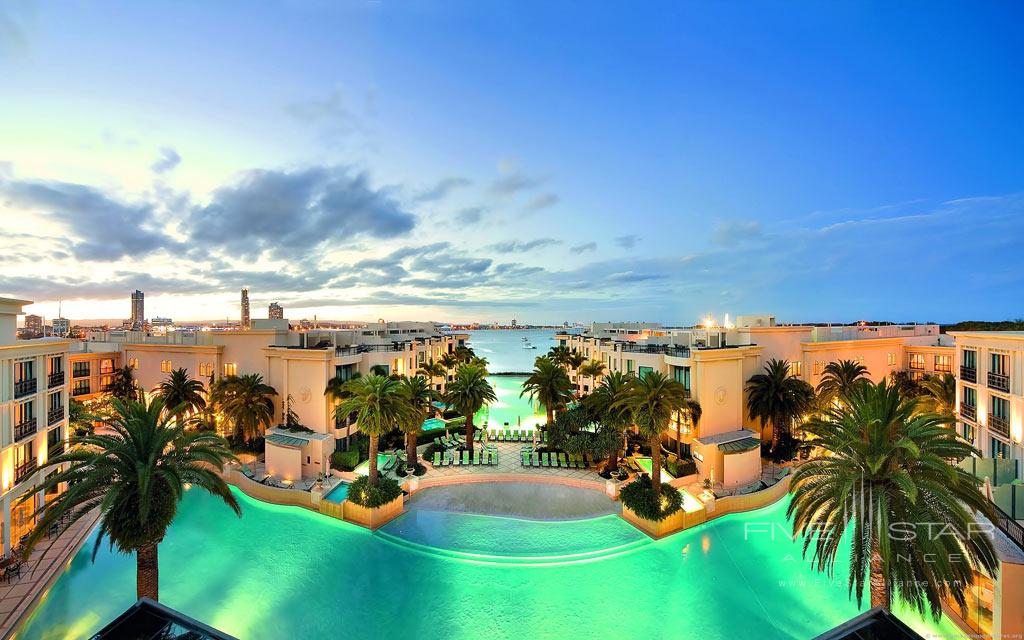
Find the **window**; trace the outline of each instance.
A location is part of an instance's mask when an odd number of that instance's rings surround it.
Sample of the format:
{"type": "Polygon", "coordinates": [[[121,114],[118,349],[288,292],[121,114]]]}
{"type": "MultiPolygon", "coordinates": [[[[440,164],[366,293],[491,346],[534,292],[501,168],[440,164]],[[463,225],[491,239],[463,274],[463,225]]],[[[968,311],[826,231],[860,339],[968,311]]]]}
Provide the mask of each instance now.
{"type": "Polygon", "coordinates": [[[891,367],[897,365],[897,354],[890,351],[887,355],[887,365],[891,367]]]}
{"type": "Polygon", "coordinates": [[[647,367],[641,366],[638,370],[638,376],[643,379],[647,374],[653,371],[653,367],[647,367]]]}
{"type": "Polygon", "coordinates": [[[72,390],[72,396],[86,395],[91,393],[90,385],[90,381],[87,379],[75,380],[72,390]]]}
{"type": "Polygon", "coordinates": [[[139,359],[136,357],[132,357],[134,358],[129,358],[128,362],[128,366],[133,369],[138,369],[139,365],[139,359]]]}
{"type": "Polygon", "coordinates": [[[35,378],[34,371],[34,361],[30,360],[15,362],[14,365],[14,371],[15,383],[19,383],[27,380],[31,380],[35,378]]]}
{"type": "Polygon", "coordinates": [[[626,361],[627,371],[626,369],[627,374],[633,374],[635,369],[635,361],[631,359],[627,359],[626,361]]]}
{"type": "Polygon", "coordinates": [[[977,354],[975,350],[970,350],[966,349],[962,351],[962,367],[969,369],[976,369],[976,358],[977,354]]]}
{"type": "Polygon", "coordinates": [[[1009,445],[993,437],[990,437],[990,453],[992,458],[1003,459],[1009,458],[1009,445]]]}
{"type": "Polygon", "coordinates": [[[237,375],[237,363],[224,363],[223,368],[225,376],[232,376],[237,375]]]}
{"type": "Polygon", "coordinates": [[[49,411],[55,411],[59,410],[63,408],[63,401],[62,394],[59,392],[53,393],[48,396],[48,407],[49,411]]]}
{"type": "Polygon", "coordinates": [[[977,392],[975,388],[965,386],[963,389],[963,394],[961,404],[972,407],[977,407],[977,392]]]}
{"type": "Polygon", "coordinates": [[[948,373],[952,371],[951,356],[947,355],[935,355],[934,358],[935,372],[941,372],[948,373]]]}
{"type": "Polygon", "coordinates": [[[64,372],[63,371],[63,357],[59,356],[48,357],[48,375],[52,375],[64,372]]]}
{"type": "Polygon", "coordinates": [[[1007,420],[1009,419],[1009,403],[1006,399],[996,396],[992,396],[991,399],[992,410],[991,412],[993,416],[1007,420]]]}
{"type": "Polygon", "coordinates": [[[925,367],[925,358],[924,354],[916,353],[912,353],[909,357],[909,368],[912,370],[923,370],[925,367]]]}
{"type": "Polygon", "coordinates": [[[813,367],[813,375],[821,375],[824,369],[826,363],[822,361],[815,361],[813,367]]]}
{"type": "Polygon", "coordinates": [[[1008,374],[1009,365],[1008,364],[1009,358],[1007,354],[993,353],[991,355],[990,373],[1004,376],[1008,374]]]}
{"type": "Polygon", "coordinates": [[[100,388],[104,391],[108,391],[112,381],[112,376],[103,376],[100,380],[100,388]]]}
{"type": "Polygon", "coordinates": [[[690,367],[673,367],[673,376],[676,381],[680,383],[686,388],[687,392],[691,391],[690,382],[691,382],[690,375],[690,367]]]}
{"type": "Polygon", "coordinates": [[[90,374],[90,363],[87,361],[77,361],[73,363],[73,377],[77,378],[82,377],[88,377],[90,374]]]}
{"type": "Polygon", "coordinates": [[[198,369],[198,374],[203,377],[210,377],[213,373],[213,363],[200,363],[198,369]]]}
{"type": "Polygon", "coordinates": [[[62,427],[57,427],[48,431],[47,436],[47,446],[51,449],[63,440],[62,427]]]}
{"type": "Polygon", "coordinates": [[[162,360],[160,366],[161,372],[168,373],[172,372],[173,368],[172,360],[162,360]]]}
{"type": "Polygon", "coordinates": [[[112,359],[107,358],[101,360],[100,365],[100,373],[112,373],[114,368],[112,359]]]}
{"type": "Polygon", "coordinates": [[[14,424],[19,425],[31,420],[34,416],[34,401],[28,401],[15,404],[15,417],[14,424]]]}
{"type": "Polygon", "coordinates": [[[976,430],[974,426],[965,422],[961,423],[962,431],[962,435],[965,440],[973,445],[975,441],[976,437],[976,430]]]}
{"type": "Polygon", "coordinates": [[[789,371],[790,375],[799,377],[802,376],[802,361],[797,360],[789,362],[789,371]]]}

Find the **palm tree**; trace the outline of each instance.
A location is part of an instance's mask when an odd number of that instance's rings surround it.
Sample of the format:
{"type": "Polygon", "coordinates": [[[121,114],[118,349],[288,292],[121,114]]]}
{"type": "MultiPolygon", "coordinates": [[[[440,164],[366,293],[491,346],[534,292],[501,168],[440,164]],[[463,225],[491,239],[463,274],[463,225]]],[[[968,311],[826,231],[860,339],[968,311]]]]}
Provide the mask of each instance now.
{"type": "Polygon", "coordinates": [[[185,368],[179,368],[170,372],[165,380],[160,383],[154,388],[154,392],[164,400],[165,407],[179,412],[174,416],[179,427],[183,425],[185,415],[201,411],[206,408],[205,389],[201,381],[190,378],[185,368]]]}
{"type": "Polygon", "coordinates": [[[795,421],[810,409],[814,401],[814,390],[809,384],[797,377],[790,374],[789,363],[784,360],[770,359],[764,368],[764,372],[751,377],[746,384],[748,415],[750,419],[759,419],[761,427],[761,436],[763,440],[765,427],[770,423],[772,427],[771,451],[775,450],[783,433],[787,433],[795,421]]]}
{"type": "Polygon", "coordinates": [[[548,358],[558,366],[566,366],[571,357],[572,351],[568,346],[558,345],[550,348],[546,356],[541,356],[548,358]]]}
{"type": "Polygon", "coordinates": [[[850,589],[861,603],[865,582],[870,584],[871,606],[889,608],[894,594],[923,613],[926,603],[935,617],[940,615],[943,600],[951,596],[964,607],[964,584],[971,584],[975,567],[994,575],[999,563],[989,537],[976,532],[975,511],[993,519],[993,508],[979,489],[980,481],[947,461],[981,454],[969,444],[957,438],[950,418],[920,411],[917,399],[901,396],[899,388],[885,383],[861,385],[850,394],[845,405],[832,406],[805,427],[831,455],[814,458],[796,470],[790,489],[793,497],[787,512],[794,522],[794,533],[804,536],[804,550],[814,547],[813,558],[820,570],[833,571],[838,550],[849,545],[847,533],[853,536],[850,589]]]}
{"type": "Polygon", "coordinates": [[[629,408],[633,421],[641,435],[647,439],[651,448],[652,462],[652,488],[657,495],[661,493],[661,449],[660,436],[669,426],[673,415],[686,407],[688,393],[683,384],[657,371],[651,371],[639,378],[631,378],[626,395],[619,403],[629,408]]]}
{"type": "Polygon", "coordinates": [[[681,441],[681,426],[684,421],[692,426],[696,431],[702,414],[702,408],[698,401],[691,398],[687,392],[687,397],[685,405],[680,411],[675,421],[676,429],[676,455],[682,458],[681,441]]]}
{"type": "Polygon", "coordinates": [[[596,384],[596,379],[604,374],[606,367],[603,361],[597,360],[590,360],[590,361],[580,366],[578,370],[578,375],[582,377],[587,377],[591,379],[591,389],[594,389],[596,384]]]}
{"type": "Polygon", "coordinates": [[[437,398],[437,393],[432,389],[429,381],[421,376],[402,379],[402,389],[411,408],[409,420],[398,425],[406,435],[406,453],[408,464],[413,470],[417,465],[417,433],[422,427],[432,407],[432,402],[437,398]]]}
{"type": "Polygon", "coordinates": [[[449,405],[465,416],[466,432],[466,445],[471,455],[473,451],[473,422],[474,416],[484,405],[497,400],[494,389],[487,379],[487,371],[482,367],[470,363],[459,367],[453,380],[447,385],[443,400],[449,405]]]}
{"type": "Polygon", "coordinates": [[[531,401],[535,401],[545,408],[548,426],[553,423],[555,411],[562,410],[573,398],[572,390],[573,386],[565,369],[558,365],[550,358],[546,356],[541,356],[535,359],[535,367],[533,371],[523,384],[520,398],[528,394],[531,401]]]}
{"type": "Polygon", "coordinates": [[[422,376],[428,379],[432,386],[435,378],[440,378],[444,379],[446,372],[445,366],[440,362],[439,363],[432,359],[420,366],[416,373],[418,376],[422,376]]]}
{"type": "Polygon", "coordinates": [[[390,377],[375,375],[350,380],[347,384],[347,390],[351,395],[336,408],[336,416],[346,417],[350,414],[356,414],[356,421],[360,430],[369,436],[369,482],[371,486],[377,485],[379,477],[377,458],[379,437],[410,420],[411,406],[403,391],[401,381],[390,377]]]}
{"type": "Polygon", "coordinates": [[[115,398],[119,398],[123,400],[134,400],[139,398],[139,390],[135,381],[132,367],[126,365],[114,371],[111,377],[111,381],[107,386],[106,390],[115,398]]]}
{"type": "Polygon", "coordinates": [[[925,393],[920,397],[919,408],[926,412],[933,413],[946,417],[953,418],[956,406],[956,379],[951,373],[945,373],[940,376],[928,376],[920,383],[925,393]]]}
{"type": "Polygon", "coordinates": [[[842,359],[836,362],[830,362],[824,366],[821,379],[816,388],[822,408],[835,401],[844,402],[857,386],[868,381],[869,371],[865,366],[855,360],[842,359]]]}
{"type": "Polygon", "coordinates": [[[577,349],[572,349],[569,355],[566,359],[566,364],[568,368],[576,370],[577,369],[586,362],[586,358],[577,349]]]}
{"type": "Polygon", "coordinates": [[[278,395],[276,390],[263,382],[262,376],[256,373],[222,377],[215,385],[215,394],[223,413],[233,424],[236,435],[249,442],[261,436],[267,428],[273,424],[275,405],[272,396],[278,395]]]}
{"type": "Polygon", "coordinates": [[[199,431],[188,432],[171,418],[179,413],[173,409],[166,411],[162,398],[131,400],[112,400],[112,416],[103,422],[113,433],[93,434],[72,438],[73,448],[46,461],[44,467],[56,470],[23,499],[28,501],[39,491],[48,492],[67,482],[67,489],[36,512],[37,522],[26,541],[26,556],[54,525],[66,518],[72,523],[98,507],[100,514],[100,525],[93,553],[94,558],[104,538],[122,553],[136,553],[137,573],[137,596],[159,600],[158,546],[175,516],[178,505],[188,485],[201,488],[220,498],[240,516],[242,510],[220,474],[224,464],[235,459],[223,439],[209,432],[199,431]]]}
{"type": "MultiPolygon", "coordinates": [[[[583,402],[597,418],[603,426],[617,431],[620,435],[619,441],[621,444],[626,429],[631,425],[631,416],[630,411],[624,400],[628,394],[631,377],[621,372],[612,372],[603,378],[601,384],[594,389],[593,393],[586,397],[583,402]]],[[[614,470],[618,465],[618,448],[609,455],[605,468],[609,471],[614,470]]]]}
{"type": "Polygon", "coordinates": [[[444,353],[439,360],[439,364],[445,369],[446,373],[450,374],[455,369],[459,366],[460,362],[457,356],[453,353],[444,353]]]}

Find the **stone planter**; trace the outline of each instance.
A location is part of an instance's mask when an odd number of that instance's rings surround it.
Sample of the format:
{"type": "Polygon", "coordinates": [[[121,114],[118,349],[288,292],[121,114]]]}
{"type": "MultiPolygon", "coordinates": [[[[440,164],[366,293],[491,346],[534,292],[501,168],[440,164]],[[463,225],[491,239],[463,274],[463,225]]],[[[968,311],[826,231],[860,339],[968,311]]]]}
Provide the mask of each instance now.
{"type": "Polygon", "coordinates": [[[348,500],[343,503],[345,520],[373,530],[378,528],[401,514],[404,509],[404,496],[400,496],[391,502],[375,508],[364,507],[348,500]]]}
{"type": "Polygon", "coordinates": [[[657,522],[640,517],[623,504],[622,513],[623,518],[651,537],[657,539],[676,532],[706,522],[706,512],[702,510],[690,512],[680,510],[657,522]]]}

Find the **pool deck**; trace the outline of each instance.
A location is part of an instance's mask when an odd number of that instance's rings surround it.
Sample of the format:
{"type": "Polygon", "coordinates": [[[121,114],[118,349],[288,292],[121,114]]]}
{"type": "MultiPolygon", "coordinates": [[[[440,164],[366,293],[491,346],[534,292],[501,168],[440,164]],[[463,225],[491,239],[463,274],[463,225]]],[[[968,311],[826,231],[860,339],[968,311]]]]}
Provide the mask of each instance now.
{"type": "MultiPolygon", "coordinates": [[[[605,480],[599,476],[595,469],[540,468],[534,467],[523,467],[521,463],[522,446],[529,446],[529,443],[506,442],[493,442],[489,444],[498,450],[498,465],[481,465],[433,467],[427,459],[423,461],[428,469],[425,475],[420,477],[420,481],[447,478],[453,479],[486,476],[507,476],[512,475],[525,477],[529,476],[593,481],[604,484],[605,480]]],[[[506,478],[496,478],[494,480],[505,480],[506,478]]]]}
{"type": "Polygon", "coordinates": [[[52,584],[63,570],[73,555],[87,538],[98,518],[98,510],[80,519],[54,540],[43,540],[33,551],[29,559],[25,563],[20,576],[11,578],[9,582],[0,582],[0,637],[6,638],[10,636],[41,596],[52,584]]]}

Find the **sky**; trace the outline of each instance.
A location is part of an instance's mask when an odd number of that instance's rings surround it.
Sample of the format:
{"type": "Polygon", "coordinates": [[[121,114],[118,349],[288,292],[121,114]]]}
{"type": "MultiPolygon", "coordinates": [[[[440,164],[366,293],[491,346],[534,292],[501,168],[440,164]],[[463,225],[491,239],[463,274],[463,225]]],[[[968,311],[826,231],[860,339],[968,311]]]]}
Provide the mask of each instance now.
{"type": "Polygon", "coordinates": [[[1024,8],[1020,2],[608,2],[452,0],[143,2],[7,0],[0,5],[0,294],[37,301],[27,311],[76,319],[129,317],[129,292],[144,290],[148,315],[185,320],[239,317],[239,288],[248,286],[256,319],[276,300],[289,318],[534,322],[639,320],[689,325],[705,315],[773,313],[783,322],[875,320],[944,322],[1024,317],[1024,40],[1018,36],[1024,8]]]}

